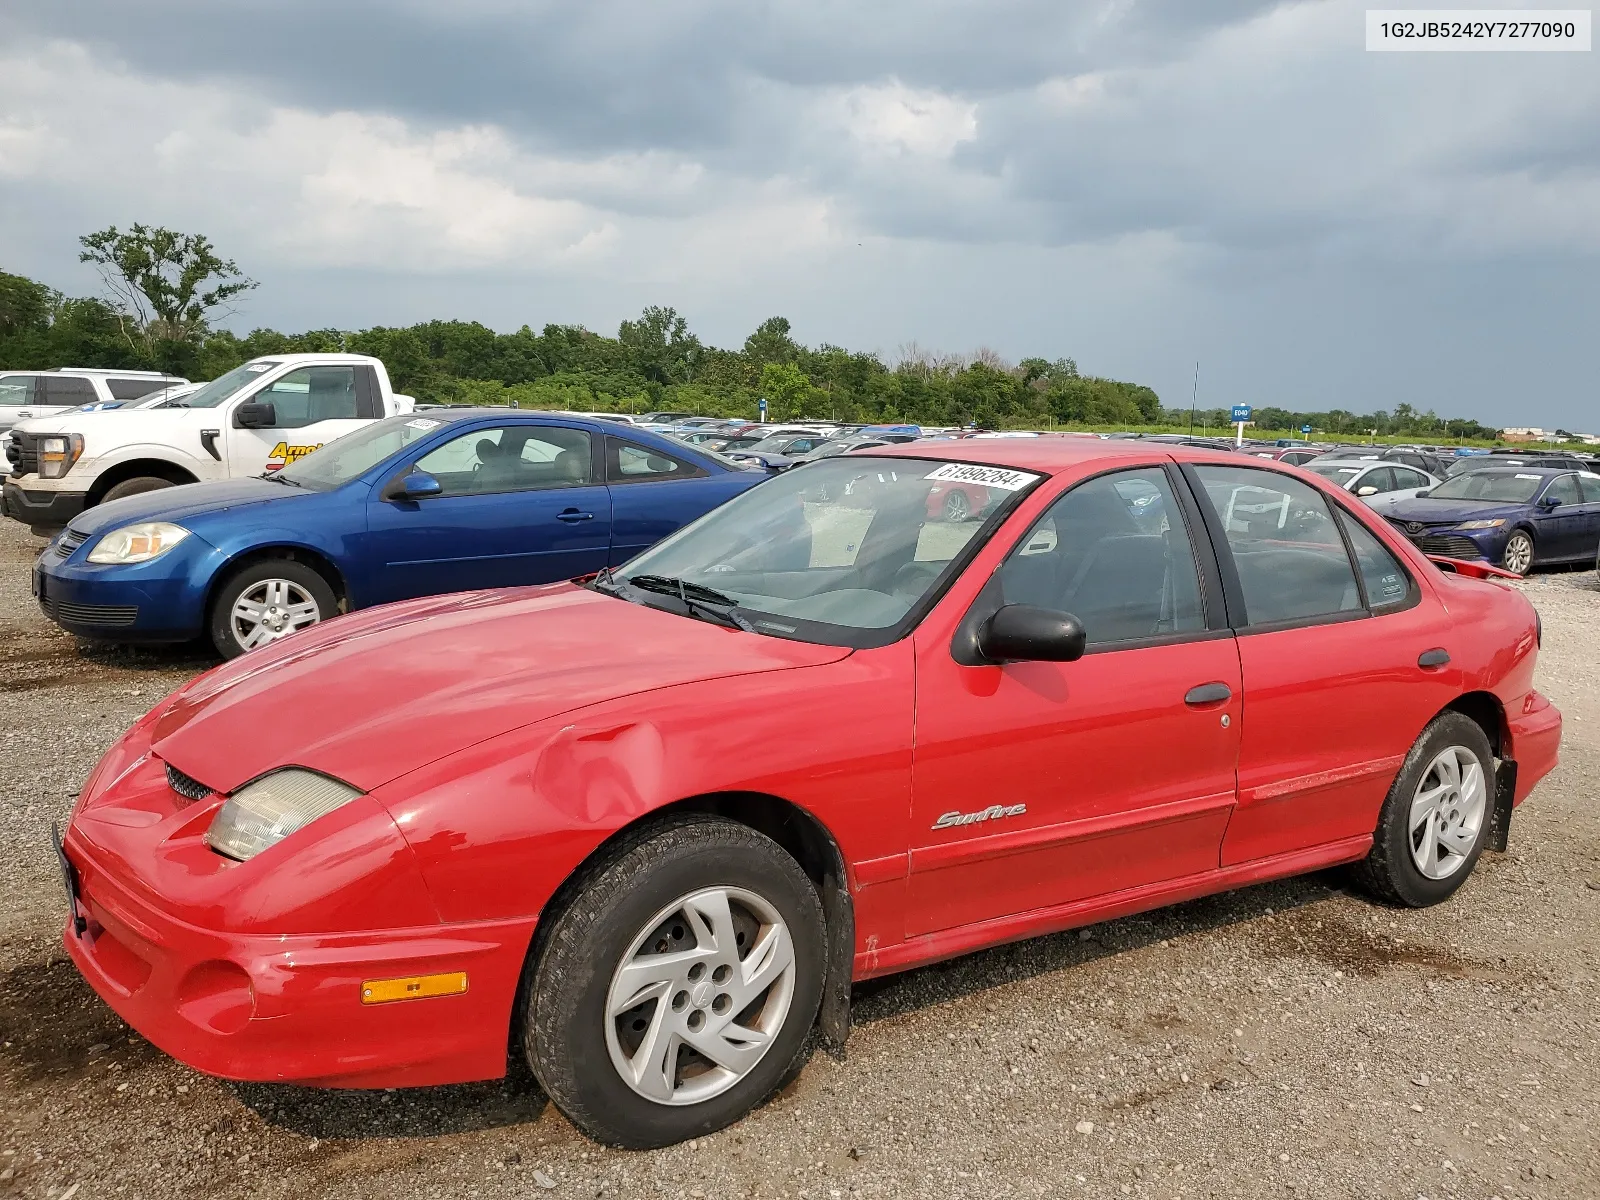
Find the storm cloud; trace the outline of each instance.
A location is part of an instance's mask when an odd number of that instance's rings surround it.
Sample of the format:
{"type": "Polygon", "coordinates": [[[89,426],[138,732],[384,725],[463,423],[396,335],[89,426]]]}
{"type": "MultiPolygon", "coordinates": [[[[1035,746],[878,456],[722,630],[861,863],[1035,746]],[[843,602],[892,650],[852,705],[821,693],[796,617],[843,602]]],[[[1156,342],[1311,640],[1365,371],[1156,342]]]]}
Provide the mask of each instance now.
{"type": "Polygon", "coordinates": [[[1344,2],[840,2],[510,3],[502,0],[234,3],[13,0],[0,20],[0,266],[79,292],[94,286],[74,261],[78,233],[135,219],[205,232],[261,282],[240,323],[352,327],[460,315],[504,328],[562,319],[608,330],[647,303],[673,303],[710,342],[736,343],[766,315],[787,314],[803,339],[892,352],[901,343],[1077,358],[1085,369],[1151,383],[1169,404],[1185,401],[1199,359],[1202,402],[1373,409],[1404,402],[1503,423],[1600,426],[1586,344],[1600,312],[1600,77],[1589,54],[1366,54],[1361,6],[1344,2]]]}

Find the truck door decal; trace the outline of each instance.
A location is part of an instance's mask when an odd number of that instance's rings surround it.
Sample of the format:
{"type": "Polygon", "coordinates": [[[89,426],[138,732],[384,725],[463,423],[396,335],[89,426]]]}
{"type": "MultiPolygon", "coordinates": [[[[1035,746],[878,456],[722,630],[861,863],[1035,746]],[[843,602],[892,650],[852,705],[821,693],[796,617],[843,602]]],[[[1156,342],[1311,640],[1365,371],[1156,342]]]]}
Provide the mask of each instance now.
{"type": "Polygon", "coordinates": [[[320,448],[323,443],[299,445],[292,445],[280,440],[270,451],[265,467],[265,471],[275,471],[287,464],[291,463],[320,448]]]}

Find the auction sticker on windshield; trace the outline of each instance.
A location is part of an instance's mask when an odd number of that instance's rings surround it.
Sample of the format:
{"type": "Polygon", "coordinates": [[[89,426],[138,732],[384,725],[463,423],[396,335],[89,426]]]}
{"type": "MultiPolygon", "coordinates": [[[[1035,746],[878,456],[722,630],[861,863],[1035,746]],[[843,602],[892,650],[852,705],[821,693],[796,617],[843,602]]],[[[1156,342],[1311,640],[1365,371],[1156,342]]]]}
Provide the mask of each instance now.
{"type": "Polygon", "coordinates": [[[422,418],[418,418],[405,422],[406,427],[426,431],[437,427],[440,423],[439,421],[422,418]]]}
{"type": "Polygon", "coordinates": [[[949,462],[926,475],[925,479],[985,486],[1008,491],[1016,491],[1035,482],[1041,478],[1040,474],[1003,468],[949,462]]]}

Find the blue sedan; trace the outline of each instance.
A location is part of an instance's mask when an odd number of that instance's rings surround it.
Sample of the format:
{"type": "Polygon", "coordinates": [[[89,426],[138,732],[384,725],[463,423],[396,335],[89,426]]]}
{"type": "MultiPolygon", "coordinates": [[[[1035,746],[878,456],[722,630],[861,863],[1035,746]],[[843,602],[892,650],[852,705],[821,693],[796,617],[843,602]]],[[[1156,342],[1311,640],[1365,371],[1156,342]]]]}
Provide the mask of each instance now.
{"type": "Polygon", "coordinates": [[[1523,466],[1480,470],[1452,476],[1430,490],[1382,509],[1383,515],[1426,553],[1494,563],[1523,576],[1535,565],[1594,561],[1600,544],[1600,475],[1569,470],[1523,466]]]}
{"type": "Polygon", "coordinates": [[[443,592],[558,581],[619,565],[665,536],[768,476],[664,437],[597,420],[481,409],[437,410],[381,420],[260,478],[178,486],[102,504],[75,518],[41,554],[34,569],[33,590],[46,615],[74,634],[118,641],[172,642],[207,635],[228,658],[345,611],[443,592]]]}

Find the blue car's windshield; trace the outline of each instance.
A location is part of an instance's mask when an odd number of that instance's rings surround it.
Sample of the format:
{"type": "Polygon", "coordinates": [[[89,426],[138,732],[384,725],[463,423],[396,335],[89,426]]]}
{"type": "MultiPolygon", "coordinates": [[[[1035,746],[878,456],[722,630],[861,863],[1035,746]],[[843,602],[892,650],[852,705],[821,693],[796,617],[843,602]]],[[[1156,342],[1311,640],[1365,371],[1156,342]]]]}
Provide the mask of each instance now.
{"type": "Polygon", "coordinates": [[[409,444],[430,434],[444,422],[421,416],[401,415],[384,419],[329,442],[317,450],[281,468],[273,475],[314,490],[330,490],[349,482],[409,444]]]}
{"type": "Polygon", "coordinates": [[[1545,477],[1539,474],[1491,470],[1481,470],[1451,477],[1431,490],[1429,497],[1437,499],[1457,499],[1514,504],[1531,502],[1545,481],[1545,477]]]}

